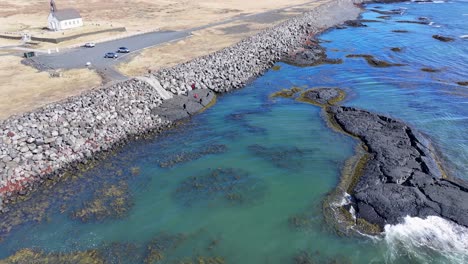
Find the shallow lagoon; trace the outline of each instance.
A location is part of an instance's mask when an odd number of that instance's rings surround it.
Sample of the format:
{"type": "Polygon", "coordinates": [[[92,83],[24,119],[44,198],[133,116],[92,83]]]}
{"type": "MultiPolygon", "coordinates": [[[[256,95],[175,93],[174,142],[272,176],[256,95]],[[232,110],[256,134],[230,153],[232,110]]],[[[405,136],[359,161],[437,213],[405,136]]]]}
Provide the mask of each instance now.
{"type": "MultiPolygon", "coordinates": [[[[379,23],[367,23],[368,27],[329,31],[319,38],[333,41],[325,44],[330,58],[344,58],[343,64],[301,68],[280,64],[281,70],[269,72],[244,89],[221,97],[214,107],[156,138],[134,142],[77,178],[70,177],[57,185],[51,192],[39,192],[33,199],[41,198],[43,211],[39,222],[32,220],[11,229],[0,245],[0,258],[6,257],[23,248],[32,248],[46,252],[68,252],[98,248],[109,262],[118,263],[117,250],[132,252],[120,260],[124,263],[142,262],[155,247],[163,254],[158,263],[196,262],[200,256],[220,257],[227,263],[293,263],[310,259],[318,263],[336,262],[340,263],[429,262],[449,262],[448,258],[439,256],[423,246],[416,250],[430,253],[425,255],[416,252],[414,248],[403,248],[398,246],[405,238],[390,241],[391,245],[384,239],[348,238],[338,236],[324,221],[321,208],[323,199],[337,185],[344,162],[353,155],[355,141],[328,128],[321,116],[319,107],[284,98],[269,98],[270,94],[284,88],[329,86],[345,88],[349,94],[345,104],[359,107],[400,118],[431,137],[440,151],[452,175],[467,178],[468,164],[468,89],[455,83],[468,80],[468,40],[457,38],[455,42],[445,43],[431,38],[435,34],[455,36],[466,35],[468,28],[468,2],[457,1],[441,4],[404,3],[380,6],[385,10],[401,7],[407,8],[405,13],[379,23]],[[94,204],[110,186],[117,186],[110,203],[121,204],[123,198],[127,209],[104,213],[104,218],[75,218],[73,214],[94,204]],[[349,54],[370,54],[389,62],[409,64],[402,67],[372,68],[361,58],[345,58],[349,54]],[[414,20],[422,16],[429,17],[433,25],[397,23],[394,20],[414,20]],[[161,161],[180,155],[187,158],[171,167],[160,167],[161,161]],[[200,155],[200,151],[211,146],[223,146],[221,151],[200,155]],[[442,70],[434,74],[420,71],[423,66],[442,70]],[[287,158],[295,166],[288,166],[278,156],[287,158]],[[409,33],[393,33],[394,29],[405,29],[409,33]],[[402,47],[402,52],[393,52],[391,47],[402,47]]],[[[374,19],[381,14],[366,11],[363,18],[374,19]]],[[[20,205],[23,210],[33,205],[30,201],[20,205]]],[[[463,254],[451,262],[468,260],[463,254]]]]}

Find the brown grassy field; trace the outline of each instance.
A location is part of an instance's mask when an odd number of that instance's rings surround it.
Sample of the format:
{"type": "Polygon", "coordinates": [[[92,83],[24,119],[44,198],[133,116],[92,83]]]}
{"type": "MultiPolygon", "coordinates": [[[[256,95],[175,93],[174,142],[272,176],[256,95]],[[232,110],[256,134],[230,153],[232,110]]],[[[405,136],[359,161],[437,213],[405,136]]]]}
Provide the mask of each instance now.
{"type": "Polygon", "coordinates": [[[94,72],[87,69],[64,71],[61,77],[51,78],[47,72],[39,72],[31,67],[25,66],[20,63],[20,58],[15,56],[0,56],[0,92],[3,96],[0,96],[0,119],[3,119],[11,115],[26,112],[55,101],[63,99],[80,93],[91,88],[101,85],[101,78],[94,72]]]}

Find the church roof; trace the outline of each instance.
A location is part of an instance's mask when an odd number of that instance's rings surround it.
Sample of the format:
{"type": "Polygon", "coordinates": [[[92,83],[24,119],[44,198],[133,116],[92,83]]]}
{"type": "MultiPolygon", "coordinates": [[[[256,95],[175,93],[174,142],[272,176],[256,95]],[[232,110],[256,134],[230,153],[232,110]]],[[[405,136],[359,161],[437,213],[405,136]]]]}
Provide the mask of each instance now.
{"type": "Polygon", "coordinates": [[[57,20],[61,21],[73,19],[81,18],[81,16],[79,12],[76,9],[70,8],[66,9],[63,9],[55,11],[53,14],[57,19],[57,20]]]}

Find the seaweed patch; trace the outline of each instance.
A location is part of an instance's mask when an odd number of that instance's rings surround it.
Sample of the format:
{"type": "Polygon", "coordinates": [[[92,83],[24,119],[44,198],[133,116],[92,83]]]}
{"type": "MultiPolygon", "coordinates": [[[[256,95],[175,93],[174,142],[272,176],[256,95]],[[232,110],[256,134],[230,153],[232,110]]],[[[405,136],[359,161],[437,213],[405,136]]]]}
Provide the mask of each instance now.
{"type": "Polygon", "coordinates": [[[180,183],[174,194],[175,199],[184,205],[188,206],[205,201],[224,201],[233,204],[240,204],[252,201],[263,195],[265,188],[263,180],[252,176],[246,170],[231,168],[220,168],[209,170],[203,175],[190,177],[180,183]]]}
{"type": "Polygon", "coordinates": [[[163,168],[169,168],[179,164],[188,162],[199,159],[207,155],[216,154],[221,154],[227,151],[227,145],[212,144],[214,145],[209,145],[205,147],[200,150],[189,152],[183,152],[176,154],[172,155],[168,157],[158,161],[159,166],[163,168]]]}
{"type": "Polygon", "coordinates": [[[295,171],[303,168],[304,164],[304,151],[303,151],[296,147],[284,146],[268,147],[262,146],[258,144],[254,144],[249,146],[248,147],[249,152],[264,159],[268,161],[278,168],[286,169],[295,171]]]}
{"type": "Polygon", "coordinates": [[[90,200],[83,203],[82,207],[76,210],[72,214],[72,218],[81,220],[82,222],[97,221],[101,221],[108,218],[113,219],[122,218],[127,215],[130,209],[133,205],[133,201],[128,188],[128,183],[122,181],[115,185],[106,185],[100,190],[96,191],[94,197],[90,200]]]}

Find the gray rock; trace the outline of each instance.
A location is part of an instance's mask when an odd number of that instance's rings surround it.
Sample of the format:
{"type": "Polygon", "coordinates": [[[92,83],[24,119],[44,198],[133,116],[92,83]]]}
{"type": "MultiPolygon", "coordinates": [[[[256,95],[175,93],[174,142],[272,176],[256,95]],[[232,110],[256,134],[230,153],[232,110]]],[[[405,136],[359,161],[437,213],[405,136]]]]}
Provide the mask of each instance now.
{"type": "Polygon", "coordinates": [[[431,215],[439,216],[464,226],[468,226],[468,182],[458,179],[444,179],[435,159],[435,152],[425,137],[401,121],[362,110],[349,107],[331,107],[328,111],[332,114],[338,125],[345,131],[357,137],[367,146],[370,157],[352,193],[357,210],[357,216],[382,227],[386,224],[394,224],[401,223],[404,217],[408,216],[424,218],[431,215]]]}

